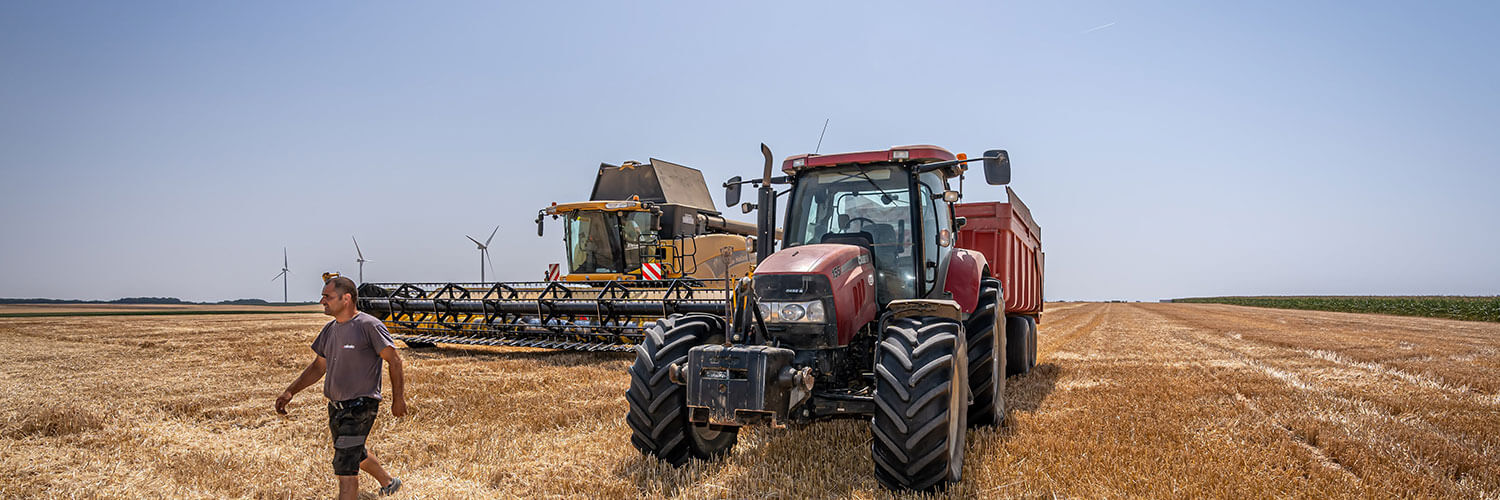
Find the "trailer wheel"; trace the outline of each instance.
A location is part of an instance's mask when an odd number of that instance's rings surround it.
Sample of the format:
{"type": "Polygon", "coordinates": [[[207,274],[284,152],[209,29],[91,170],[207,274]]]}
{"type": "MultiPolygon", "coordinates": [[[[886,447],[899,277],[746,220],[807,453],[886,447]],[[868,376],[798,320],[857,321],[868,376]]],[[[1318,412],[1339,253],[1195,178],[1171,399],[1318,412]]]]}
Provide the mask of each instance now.
{"type": "Polygon", "coordinates": [[[1026,316],[1011,316],[1006,318],[1006,349],[1007,357],[1006,376],[1025,374],[1030,370],[1027,360],[1028,333],[1030,329],[1026,316]]]}
{"type": "Polygon", "coordinates": [[[710,459],[727,453],[736,443],[738,427],[695,425],[688,420],[685,398],[686,388],[669,380],[668,369],[672,364],[685,362],[690,348],[700,345],[722,342],[724,335],[724,323],[719,317],[708,315],[674,315],[657,321],[655,325],[645,330],[643,341],[636,346],[637,358],[630,369],[631,382],[626,394],[629,407],[627,422],[632,431],[631,443],[642,452],[677,466],[685,465],[690,458],[710,459]]]}
{"type": "Polygon", "coordinates": [[[1005,376],[1008,358],[1005,354],[1005,325],[1000,308],[1000,281],[988,277],[982,283],[978,302],[974,313],[965,324],[968,353],[968,380],[973,399],[968,411],[967,424],[971,427],[1001,425],[1005,414],[1005,376]]]}
{"type": "Polygon", "coordinates": [[[935,490],[946,482],[961,480],[964,455],[967,408],[967,355],[963,329],[958,322],[943,317],[896,318],[884,330],[876,352],[876,386],[874,397],[877,409],[872,419],[872,456],[877,480],[886,488],[925,491],[935,490]]]}
{"type": "Polygon", "coordinates": [[[1028,330],[1027,333],[1027,373],[1036,366],[1037,359],[1037,348],[1038,332],[1037,321],[1035,317],[1027,317],[1028,330]]]}

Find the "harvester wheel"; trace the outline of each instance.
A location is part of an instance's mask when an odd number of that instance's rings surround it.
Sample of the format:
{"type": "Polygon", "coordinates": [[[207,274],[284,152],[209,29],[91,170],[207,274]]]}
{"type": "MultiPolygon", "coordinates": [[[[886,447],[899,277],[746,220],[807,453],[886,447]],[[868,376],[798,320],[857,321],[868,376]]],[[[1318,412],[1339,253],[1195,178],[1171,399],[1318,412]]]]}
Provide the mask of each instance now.
{"type": "Polygon", "coordinates": [[[886,488],[925,491],[935,490],[946,482],[961,480],[964,453],[968,396],[967,373],[967,353],[962,326],[957,321],[934,317],[896,318],[884,330],[876,352],[876,389],[874,395],[876,410],[872,420],[872,456],[877,480],[886,488]]]}
{"type": "Polygon", "coordinates": [[[996,353],[1005,353],[1005,324],[1002,319],[1000,299],[1000,281],[991,278],[983,280],[975,313],[964,323],[968,347],[968,379],[973,401],[969,407],[967,424],[972,427],[1000,425],[1005,414],[1005,372],[1007,357],[996,353]]]}
{"type": "Polygon", "coordinates": [[[656,324],[644,331],[643,341],[636,346],[637,357],[630,370],[631,382],[626,394],[629,407],[627,422],[633,433],[630,441],[643,453],[654,456],[675,466],[685,465],[690,458],[710,459],[727,453],[736,443],[738,428],[692,424],[688,419],[685,397],[686,388],[669,380],[669,367],[675,363],[684,363],[691,348],[700,345],[723,342],[725,326],[723,320],[714,315],[690,315],[677,315],[657,320],[656,324]]]}
{"type": "Polygon", "coordinates": [[[1006,348],[1007,357],[1006,376],[1018,375],[1027,373],[1029,369],[1027,358],[1027,350],[1030,327],[1026,317],[1022,316],[1011,316],[1006,318],[1006,348]]]}

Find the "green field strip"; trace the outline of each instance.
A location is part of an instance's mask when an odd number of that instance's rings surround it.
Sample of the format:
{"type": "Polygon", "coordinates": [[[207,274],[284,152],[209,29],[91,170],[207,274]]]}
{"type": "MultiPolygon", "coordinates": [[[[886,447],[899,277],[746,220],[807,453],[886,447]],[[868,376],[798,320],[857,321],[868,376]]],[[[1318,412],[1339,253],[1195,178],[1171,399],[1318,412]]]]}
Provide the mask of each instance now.
{"type": "Polygon", "coordinates": [[[1477,321],[1500,322],[1500,296],[1481,297],[1465,296],[1258,296],[1254,297],[1228,296],[1172,299],[1173,303],[1212,303],[1270,308],[1382,314],[1477,321]]]}

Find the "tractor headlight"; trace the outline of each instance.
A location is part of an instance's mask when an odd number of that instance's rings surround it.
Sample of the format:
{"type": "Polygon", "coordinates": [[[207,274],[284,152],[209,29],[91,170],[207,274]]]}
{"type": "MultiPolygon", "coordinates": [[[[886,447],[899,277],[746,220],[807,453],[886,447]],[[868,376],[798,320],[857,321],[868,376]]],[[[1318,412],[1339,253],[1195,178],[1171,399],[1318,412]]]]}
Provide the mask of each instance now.
{"type": "Polygon", "coordinates": [[[790,302],[779,302],[761,301],[758,305],[762,317],[766,322],[785,323],[824,323],[827,319],[825,307],[822,300],[790,302]]]}
{"type": "Polygon", "coordinates": [[[805,316],[805,308],[803,305],[795,303],[791,303],[783,306],[781,310],[781,317],[787,321],[801,321],[805,316]]]}

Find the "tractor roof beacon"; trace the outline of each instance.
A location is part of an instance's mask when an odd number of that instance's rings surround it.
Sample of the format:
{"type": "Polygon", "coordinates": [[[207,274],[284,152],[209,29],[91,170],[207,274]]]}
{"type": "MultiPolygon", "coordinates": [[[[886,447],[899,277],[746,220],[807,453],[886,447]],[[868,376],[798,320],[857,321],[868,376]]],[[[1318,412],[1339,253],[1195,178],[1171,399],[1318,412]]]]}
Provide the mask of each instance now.
{"type": "Polygon", "coordinates": [[[973,160],[926,144],[830,155],[798,155],[784,159],[781,176],[772,176],[772,153],[762,144],[765,166],[762,178],[746,182],[737,177],[725,183],[728,205],[738,204],[743,183],[758,187],[758,201],[743,208],[758,209],[757,265],[751,277],[738,280],[724,313],[692,313],[665,317],[643,333],[627,394],[632,441],[641,451],[680,466],[691,458],[710,458],[729,452],[741,426],[762,424],[775,427],[835,418],[867,418],[872,424],[874,473],[879,483],[891,489],[932,490],[961,479],[966,428],[1000,424],[1005,416],[1004,387],[1009,347],[1025,360],[1035,341],[1007,342],[1007,313],[997,266],[983,250],[958,247],[958,233],[966,219],[954,215],[960,193],[950,190],[949,180],[965,173],[969,162],[982,161],[989,185],[1008,184],[1010,168],[1007,152],[994,149],[973,160]],[[781,250],[774,249],[777,197],[788,194],[781,250]],[[778,194],[776,185],[790,186],[778,194]]]}

